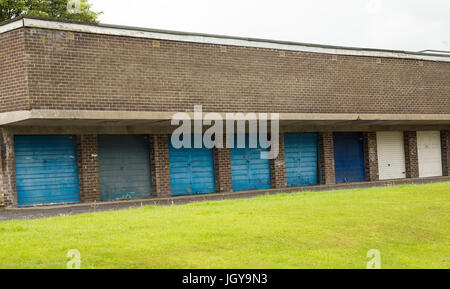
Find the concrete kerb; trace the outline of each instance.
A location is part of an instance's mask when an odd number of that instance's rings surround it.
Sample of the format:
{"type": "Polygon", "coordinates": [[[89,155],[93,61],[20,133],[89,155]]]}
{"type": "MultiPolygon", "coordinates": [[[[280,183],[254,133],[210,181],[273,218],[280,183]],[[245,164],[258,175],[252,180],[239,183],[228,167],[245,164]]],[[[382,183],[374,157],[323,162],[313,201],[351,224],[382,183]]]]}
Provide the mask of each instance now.
{"type": "Polygon", "coordinates": [[[0,220],[25,219],[32,219],[59,216],[63,216],[86,213],[90,213],[114,210],[129,209],[152,205],[164,206],[179,205],[197,202],[212,201],[218,201],[231,199],[248,198],[266,195],[272,195],[284,193],[291,193],[314,192],[335,190],[393,186],[407,184],[424,184],[440,182],[450,182],[450,177],[432,177],[430,178],[402,179],[396,180],[368,182],[339,184],[289,188],[247,191],[209,194],[159,198],[146,199],[138,200],[128,200],[71,204],[47,206],[41,206],[21,208],[5,208],[0,210],[0,220]]]}

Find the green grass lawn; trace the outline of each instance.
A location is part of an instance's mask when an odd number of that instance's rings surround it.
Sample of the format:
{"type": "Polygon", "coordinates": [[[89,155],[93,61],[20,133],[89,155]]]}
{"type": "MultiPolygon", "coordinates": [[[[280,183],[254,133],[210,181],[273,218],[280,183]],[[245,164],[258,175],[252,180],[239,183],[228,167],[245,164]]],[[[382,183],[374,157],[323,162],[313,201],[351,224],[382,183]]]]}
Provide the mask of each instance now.
{"type": "Polygon", "coordinates": [[[0,268],[66,268],[68,249],[78,249],[81,253],[81,268],[366,268],[368,250],[373,249],[381,250],[381,268],[450,268],[450,182],[427,185],[406,185],[394,187],[288,194],[215,202],[198,203],[179,206],[164,207],[150,206],[138,209],[35,220],[0,222],[0,268]]]}

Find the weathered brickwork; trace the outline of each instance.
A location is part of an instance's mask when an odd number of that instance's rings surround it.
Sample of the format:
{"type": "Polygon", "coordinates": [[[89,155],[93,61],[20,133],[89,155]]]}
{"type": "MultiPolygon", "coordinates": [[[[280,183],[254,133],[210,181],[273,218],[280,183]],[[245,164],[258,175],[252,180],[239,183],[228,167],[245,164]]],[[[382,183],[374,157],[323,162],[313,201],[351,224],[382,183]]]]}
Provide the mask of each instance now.
{"type": "Polygon", "coordinates": [[[152,183],[152,193],[153,197],[165,197],[170,196],[171,192],[170,177],[169,148],[169,136],[165,134],[159,135],[150,135],[149,139],[151,163],[152,183]]]}
{"type": "Polygon", "coordinates": [[[335,172],[334,153],[334,141],[332,132],[325,132],[319,134],[318,147],[319,145],[319,153],[320,169],[321,177],[320,184],[335,184],[336,182],[335,172]]]}
{"type": "MultiPolygon", "coordinates": [[[[0,112],[40,109],[62,110],[141,111],[167,112],[192,111],[195,105],[203,105],[204,112],[232,112],[331,113],[418,114],[450,114],[450,63],[402,59],[353,56],[334,56],[326,54],[275,50],[271,49],[229,46],[224,49],[220,45],[161,40],[155,46],[154,39],[51,30],[38,28],[20,28],[0,35],[0,112]]],[[[77,134],[80,193],[82,202],[100,201],[100,187],[98,149],[97,123],[76,119],[69,122],[77,125],[78,132],[72,132],[71,128],[63,127],[66,134],[77,134]]],[[[167,197],[171,195],[169,154],[169,138],[161,123],[155,125],[158,134],[153,134],[152,121],[129,129],[126,121],[119,120],[116,125],[130,133],[138,127],[149,135],[153,197],[167,197]]],[[[284,127],[295,130],[297,125],[308,131],[319,131],[320,184],[336,184],[333,136],[334,123],[318,121],[310,126],[299,121],[285,122],[284,127]]],[[[5,127],[0,127],[0,197],[7,206],[17,206],[17,196],[14,155],[14,135],[5,127]]],[[[364,129],[364,145],[366,181],[379,180],[376,131],[377,125],[390,127],[389,122],[375,121],[364,129]]],[[[225,148],[213,149],[215,186],[217,193],[232,192],[232,180],[230,150],[225,148]]],[[[404,140],[407,178],[419,177],[416,131],[423,124],[417,120],[417,126],[405,124],[404,140]]],[[[279,156],[270,162],[272,188],[286,188],[286,173],[284,139],[281,133],[279,156]]],[[[450,176],[450,130],[444,122],[441,128],[444,175],[450,176]]],[[[50,133],[44,125],[34,127],[33,119],[27,123],[33,134],[50,133]]],[[[349,128],[358,121],[348,123],[349,128]]],[[[55,127],[53,132],[63,128],[55,127]]]]}
{"type": "Polygon", "coordinates": [[[3,167],[2,155],[3,155],[2,147],[1,142],[2,144],[2,138],[0,133],[0,208],[5,206],[5,194],[3,188],[3,167]]]}
{"type": "Polygon", "coordinates": [[[415,178],[419,177],[418,155],[417,146],[417,135],[416,131],[405,131],[404,134],[405,157],[406,173],[406,177],[409,178],[415,178]]]}
{"type": "Polygon", "coordinates": [[[365,163],[366,181],[375,181],[379,180],[378,154],[377,153],[377,139],[376,132],[364,132],[364,151],[365,163]]]}
{"type": "Polygon", "coordinates": [[[450,130],[446,130],[448,131],[442,131],[441,134],[442,147],[443,163],[443,175],[446,176],[450,176],[450,130]]]}
{"type": "Polygon", "coordinates": [[[25,45],[24,30],[22,29],[0,34],[0,112],[23,110],[29,109],[29,105],[27,79],[27,69],[25,63],[25,45]]]}
{"type": "Polygon", "coordinates": [[[273,188],[285,188],[287,185],[286,173],[285,156],[284,134],[280,134],[279,139],[279,153],[276,159],[271,159],[270,162],[271,184],[272,189],[273,188]]]}
{"type": "Polygon", "coordinates": [[[326,54],[286,51],[284,57],[280,57],[279,50],[230,46],[223,53],[218,45],[161,40],[159,47],[154,47],[152,39],[137,38],[30,28],[23,28],[26,47],[30,100],[32,109],[108,110],[157,111],[181,111],[192,110],[194,104],[202,104],[204,111],[245,112],[344,113],[448,113],[450,109],[450,98],[443,96],[450,95],[450,63],[425,61],[421,67],[416,60],[383,58],[380,64],[375,57],[350,56],[338,56],[335,61],[331,55],[326,54]]]}
{"type": "Polygon", "coordinates": [[[1,163],[1,179],[2,187],[0,188],[3,195],[4,202],[5,206],[17,206],[17,200],[16,177],[15,170],[14,137],[8,130],[4,128],[0,128],[0,141],[1,163]]]}
{"type": "Polygon", "coordinates": [[[80,196],[81,202],[89,202],[100,201],[100,185],[99,172],[98,149],[98,135],[78,135],[77,138],[78,163],[79,165],[79,178],[80,196]]]}
{"type": "Polygon", "coordinates": [[[214,160],[214,168],[215,186],[216,192],[221,193],[228,192],[232,192],[232,173],[231,168],[230,149],[226,148],[213,148],[214,160]]]}

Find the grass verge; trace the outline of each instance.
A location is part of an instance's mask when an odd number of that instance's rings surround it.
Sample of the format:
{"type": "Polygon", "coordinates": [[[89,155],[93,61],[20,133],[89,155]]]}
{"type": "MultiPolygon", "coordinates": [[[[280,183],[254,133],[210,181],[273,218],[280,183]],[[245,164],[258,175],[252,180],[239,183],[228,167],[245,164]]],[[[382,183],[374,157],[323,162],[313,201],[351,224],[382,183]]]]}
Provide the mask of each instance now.
{"type": "Polygon", "coordinates": [[[78,249],[81,254],[81,268],[365,268],[369,260],[366,256],[369,249],[376,249],[381,251],[381,268],[450,268],[450,182],[426,185],[405,185],[392,187],[276,195],[245,199],[209,202],[167,207],[150,206],[137,209],[34,220],[9,221],[0,223],[0,268],[66,268],[68,249],[78,249]]]}

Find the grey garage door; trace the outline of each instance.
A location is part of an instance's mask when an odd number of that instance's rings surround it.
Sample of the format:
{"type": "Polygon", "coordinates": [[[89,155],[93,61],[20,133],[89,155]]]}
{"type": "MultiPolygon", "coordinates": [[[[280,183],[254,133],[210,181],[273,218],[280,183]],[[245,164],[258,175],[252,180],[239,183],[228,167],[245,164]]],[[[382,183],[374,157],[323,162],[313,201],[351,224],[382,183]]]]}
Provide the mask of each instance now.
{"type": "Polygon", "coordinates": [[[151,197],[151,179],[149,150],[148,137],[143,135],[100,135],[98,140],[99,148],[99,164],[101,199],[105,201],[121,199],[139,199],[151,197]]]}

